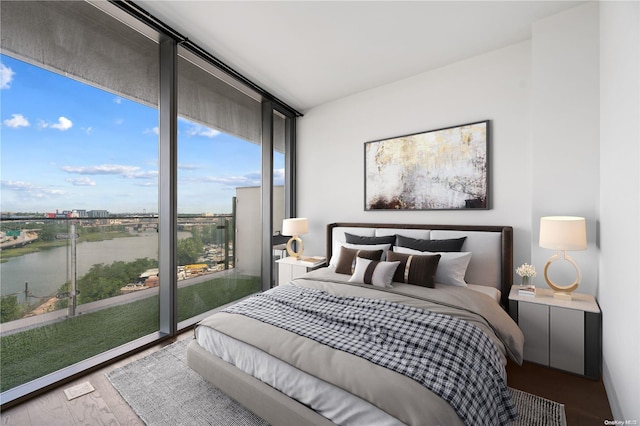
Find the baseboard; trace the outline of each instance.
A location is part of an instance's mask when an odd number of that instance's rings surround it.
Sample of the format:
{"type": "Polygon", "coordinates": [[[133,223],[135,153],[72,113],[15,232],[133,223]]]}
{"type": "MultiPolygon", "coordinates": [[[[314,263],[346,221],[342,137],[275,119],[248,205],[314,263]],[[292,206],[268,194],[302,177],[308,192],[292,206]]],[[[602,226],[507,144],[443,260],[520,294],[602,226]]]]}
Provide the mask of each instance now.
{"type": "Polygon", "coordinates": [[[603,358],[602,365],[602,378],[603,382],[606,392],[609,403],[614,419],[624,419],[622,412],[615,389],[615,387],[612,380],[608,369],[607,364],[603,358]]]}

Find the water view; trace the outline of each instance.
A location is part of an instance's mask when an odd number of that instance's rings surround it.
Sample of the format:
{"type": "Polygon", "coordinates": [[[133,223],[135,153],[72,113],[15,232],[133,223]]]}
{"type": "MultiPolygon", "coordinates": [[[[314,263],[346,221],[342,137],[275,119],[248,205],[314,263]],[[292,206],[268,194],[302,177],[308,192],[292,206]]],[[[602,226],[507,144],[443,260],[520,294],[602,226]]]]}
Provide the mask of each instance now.
{"type": "MultiPolygon", "coordinates": [[[[25,283],[28,283],[28,290],[34,297],[48,297],[54,295],[62,285],[70,280],[70,250],[67,246],[53,248],[8,259],[0,265],[0,275],[2,296],[17,293],[19,301],[24,301],[25,283]]],[[[116,261],[129,261],[139,258],[157,259],[158,253],[158,241],[157,232],[139,234],[129,237],[92,242],[82,242],[77,244],[77,277],[80,278],[87,273],[94,264],[104,264],[108,265],[116,261]]],[[[181,232],[178,238],[186,238],[191,233],[181,232]]]]}
{"type": "MultiPolygon", "coordinates": [[[[156,224],[148,219],[126,218],[90,220],[92,219],[65,219],[45,220],[3,220],[0,235],[3,240],[3,248],[0,252],[0,277],[2,284],[2,323],[28,316],[42,314],[69,306],[74,285],[79,294],[75,300],[76,304],[88,303],[153,288],[158,286],[158,234],[155,228],[156,224]],[[26,243],[17,235],[28,235],[30,240],[26,243]],[[77,237],[74,245],[69,237],[73,235],[77,237]]],[[[180,227],[184,230],[178,232],[178,257],[177,278],[185,283],[193,278],[232,268],[234,263],[230,260],[233,244],[228,238],[230,222],[226,216],[199,218],[194,216],[180,222],[180,227]]]]}

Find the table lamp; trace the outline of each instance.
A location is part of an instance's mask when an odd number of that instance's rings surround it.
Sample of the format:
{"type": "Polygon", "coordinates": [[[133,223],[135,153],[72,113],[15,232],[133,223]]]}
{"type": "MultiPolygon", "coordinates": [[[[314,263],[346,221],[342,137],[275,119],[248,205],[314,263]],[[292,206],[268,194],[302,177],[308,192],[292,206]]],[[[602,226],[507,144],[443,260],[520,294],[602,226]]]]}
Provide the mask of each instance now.
{"type": "Polygon", "coordinates": [[[299,236],[308,232],[308,222],[307,218],[292,218],[288,219],[284,219],[283,222],[281,234],[287,236],[293,236],[287,241],[286,249],[289,256],[299,259],[304,251],[303,243],[299,236]],[[292,245],[294,241],[297,242],[298,251],[297,252],[293,250],[292,245]]]}
{"type": "Polygon", "coordinates": [[[576,261],[565,252],[572,250],[587,250],[586,229],[585,218],[569,216],[549,216],[540,218],[540,225],[539,246],[543,248],[552,249],[556,250],[556,254],[550,257],[544,268],[544,276],[547,283],[554,292],[554,298],[569,300],[572,298],[571,293],[578,288],[581,278],[581,273],[576,261]],[[562,286],[555,283],[548,277],[548,269],[553,262],[561,258],[562,251],[562,258],[572,264],[576,272],[576,278],[574,282],[566,286],[562,286]]]}

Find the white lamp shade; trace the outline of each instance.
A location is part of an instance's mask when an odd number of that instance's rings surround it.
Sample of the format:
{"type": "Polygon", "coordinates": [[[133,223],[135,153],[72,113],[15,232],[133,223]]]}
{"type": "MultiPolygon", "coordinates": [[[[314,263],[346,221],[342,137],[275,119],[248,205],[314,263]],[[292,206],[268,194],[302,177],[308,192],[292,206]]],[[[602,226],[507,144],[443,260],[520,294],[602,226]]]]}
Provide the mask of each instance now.
{"type": "Polygon", "coordinates": [[[549,216],[540,218],[540,225],[539,246],[543,248],[558,250],[587,250],[586,227],[585,218],[569,216],[549,216]]]}
{"type": "Polygon", "coordinates": [[[281,234],[287,236],[302,235],[308,233],[308,222],[307,218],[292,218],[290,219],[284,219],[283,222],[281,234]]]}

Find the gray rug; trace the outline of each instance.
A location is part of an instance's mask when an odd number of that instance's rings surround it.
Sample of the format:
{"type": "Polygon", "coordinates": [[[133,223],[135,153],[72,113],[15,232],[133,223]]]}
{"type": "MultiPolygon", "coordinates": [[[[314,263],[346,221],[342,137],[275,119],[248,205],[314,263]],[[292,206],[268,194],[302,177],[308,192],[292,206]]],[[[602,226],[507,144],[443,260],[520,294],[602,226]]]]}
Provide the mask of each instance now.
{"type": "MultiPolygon", "coordinates": [[[[178,425],[190,426],[211,425],[231,426],[258,425],[266,425],[267,423],[203,379],[186,365],[186,347],[191,339],[185,339],[165,347],[141,359],[107,373],[107,377],[131,407],[146,424],[151,426],[178,425]]],[[[511,388],[515,403],[520,413],[520,419],[514,424],[520,426],[566,426],[564,405],[511,388]]]]}

